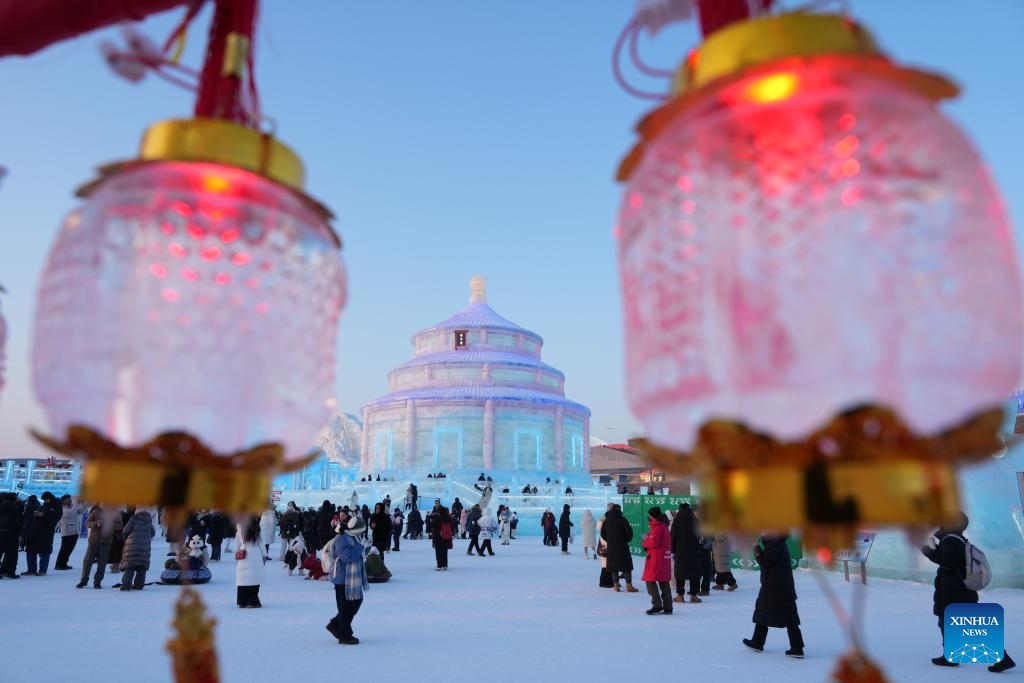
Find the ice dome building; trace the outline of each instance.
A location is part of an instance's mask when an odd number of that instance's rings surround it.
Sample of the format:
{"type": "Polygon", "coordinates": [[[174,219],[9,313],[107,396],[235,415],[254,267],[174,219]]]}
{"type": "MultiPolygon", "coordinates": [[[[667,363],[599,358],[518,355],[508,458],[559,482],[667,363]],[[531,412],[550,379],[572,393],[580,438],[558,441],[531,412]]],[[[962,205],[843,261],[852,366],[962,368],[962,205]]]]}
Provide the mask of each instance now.
{"type": "Polygon", "coordinates": [[[473,277],[469,304],[449,318],[413,335],[414,357],[389,372],[390,392],[364,405],[360,473],[387,474],[403,479],[421,479],[429,473],[443,472],[447,477],[475,480],[482,471],[503,483],[536,483],[548,477],[564,482],[589,481],[589,408],[565,398],[563,373],[541,361],[542,337],[502,317],[487,303],[485,278],[473,277]]]}

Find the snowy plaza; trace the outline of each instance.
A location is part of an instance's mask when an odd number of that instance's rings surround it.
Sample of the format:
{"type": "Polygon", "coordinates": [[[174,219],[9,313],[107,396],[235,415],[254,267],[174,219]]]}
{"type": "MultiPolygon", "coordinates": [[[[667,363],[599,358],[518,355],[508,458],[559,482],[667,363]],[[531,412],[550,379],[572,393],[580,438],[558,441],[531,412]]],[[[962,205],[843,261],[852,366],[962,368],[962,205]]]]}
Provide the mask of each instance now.
{"type": "MultiPolygon", "coordinates": [[[[331,585],[288,575],[279,562],[268,562],[261,610],[235,609],[234,560],[211,563],[213,582],[199,587],[217,621],[216,636],[225,681],[255,681],[331,674],[330,680],[444,680],[452,683],[537,681],[541,683],[633,680],[639,669],[689,681],[823,681],[847,646],[819,586],[809,570],[796,571],[798,601],[807,647],[806,660],[785,658],[785,631],[771,630],[764,654],[749,652],[739,641],[749,636],[758,580],[756,572],[737,571],[738,591],[714,593],[701,604],[679,604],[671,616],[647,616],[648,596],[598,588],[599,562],[583,558],[577,541],[567,557],[530,536],[496,548],[494,557],[465,556],[466,541],[456,541],[447,573],[435,572],[429,540],[403,541],[400,552],[385,555],[394,577],[388,583],[372,585],[354,624],[360,646],[340,646],[323,627],[335,611],[331,585]]],[[[102,590],[74,588],[84,544],[80,542],[71,563],[75,570],[0,582],[0,602],[7,617],[0,621],[0,639],[6,655],[2,680],[47,680],[72,674],[78,683],[142,680],[158,683],[172,679],[159,644],[166,640],[172,604],[179,590],[171,586],[147,586],[143,591],[124,594],[110,588],[120,577],[107,573],[102,590]]],[[[923,584],[871,579],[867,591],[865,635],[869,650],[884,666],[893,681],[920,681],[935,675],[928,659],[940,651],[936,621],[930,613],[932,587],[923,584]]],[[[996,588],[985,598],[1002,604],[1009,619],[1006,650],[1024,651],[1020,615],[1024,613],[1024,591],[996,588]]],[[[841,572],[825,577],[848,606],[858,584],[843,582],[841,572]]],[[[942,671],[942,680],[971,681],[988,672],[963,665],[959,670],[942,671]]],[[[154,564],[160,564],[166,545],[154,541],[154,564]]]]}

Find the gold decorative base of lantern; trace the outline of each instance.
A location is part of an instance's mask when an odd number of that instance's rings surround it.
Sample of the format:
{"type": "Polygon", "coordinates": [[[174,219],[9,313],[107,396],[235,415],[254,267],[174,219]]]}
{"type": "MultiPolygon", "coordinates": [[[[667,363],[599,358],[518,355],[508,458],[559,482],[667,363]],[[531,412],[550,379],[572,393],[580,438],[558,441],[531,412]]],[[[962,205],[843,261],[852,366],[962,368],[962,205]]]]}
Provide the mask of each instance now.
{"type": "Polygon", "coordinates": [[[176,683],[218,683],[220,678],[215,647],[213,629],[217,620],[206,616],[206,608],[198,592],[191,588],[184,587],[175,605],[175,617],[172,623],[176,635],[170,639],[166,646],[172,657],[174,676],[176,683]]]}
{"type": "Polygon", "coordinates": [[[1001,409],[988,410],[961,425],[933,437],[919,437],[913,434],[893,411],[878,406],[850,410],[834,418],[828,425],[799,441],[781,442],[734,422],[710,421],[702,427],[694,450],[687,455],[659,447],[644,440],[635,441],[644,459],[663,471],[693,477],[700,481],[704,525],[710,530],[720,529],[755,533],[767,530],[802,529],[808,545],[835,549],[848,547],[858,526],[931,526],[955,519],[959,509],[955,464],[987,457],[1002,447],[999,432],[1003,417],[1001,409]]]}
{"type": "Polygon", "coordinates": [[[259,513],[267,507],[272,476],[306,467],[316,455],[288,463],[284,462],[284,450],[280,444],[266,444],[228,455],[218,455],[193,436],[180,432],[164,433],[137,447],[122,447],[88,427],[75,425],[69,428],[66,440],[60,441],[33,431],[33,436],[50,449],[63,455],[84,460],[80,497],[91,502],[121,505],[158,505],[166,508],[174,514],[197,509],[216,509],[229,513],[259,513]]]}
{"type": "Polygon", "coordinates": [[[856,649],[847,653],[840,658],[836,670],[832,673],[833,680],[839,683],[887,683],[888,681],[880,667],[867,657],[862,651],[856,649]]]}

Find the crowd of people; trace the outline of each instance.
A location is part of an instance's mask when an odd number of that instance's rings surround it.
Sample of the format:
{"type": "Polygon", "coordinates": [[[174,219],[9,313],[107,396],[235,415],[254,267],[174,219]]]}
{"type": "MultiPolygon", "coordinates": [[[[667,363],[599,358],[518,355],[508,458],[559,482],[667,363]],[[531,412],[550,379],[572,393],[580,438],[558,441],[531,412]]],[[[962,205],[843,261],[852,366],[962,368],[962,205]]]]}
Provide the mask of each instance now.
{"type": "MultiPolygon", "coordinates": [[[[259,592],[275,545],[282,568],[311,580],[327,579],[334,585],[336,613],[325,627],[341,644],[358,644],[351,626],[370,583],[387,581],[391,574],[383,562],[386,552],[400,552],[401,540],[429,539],[435,554],[436,571],[447,571],[455,539],[468,539],[466,556],[494,557],[493,538],[508,546],[516,536],[518,515],[504,504],[490,512],[490,487],[484,478],[481,502],[466,505],[457,496],[448,508],[438,498],[425,515],[420,512],[415,484],[410,486],[405,499],[407,513],[387,498],[373,505],[336,505],[325,499],[319,508],[301,509],[292,501],[280,513],[271,507],[261,515],[238,519],[215,510],[194,510],[179,529],[147,509],[79,505],[68,495],[58,499],[49,492],[22,501],[13,493],[0,493],[0,579],[46,576],[56,546],[55,571],[71,571],[70,558],[80,539],[87,543],[77,588],[101,588],[107,571],[122,575],[115,587],[123,591],[144,589],[158,526],[163,528],[170,557],[181,557],[187,549],[203,548],[203,560],[220,561],[224,553],[234,553],[237,607],[261,608],[259,592]],[[19,554],[25,553],[25,570],[18,574],[19,554]]],[[[702,536],[698,509],[683,502],[670,516],[657,507],[650,508],[641,544],[646,556],[641,577],[651,601],[647,615],[671,615],[677,603],[701,604],[714,591],[733,592],[739,587],[730,567],[731,544],[727,535],[702,536]]],[[[786,628],[789,641],[788,657],[803,658],[804,650],[791,558],[786,535],[765,533],[754,542],[753,555],[760,569],[760,585],[753,612],[753,635],[741,642],[755,652],[763,652],[770,628],[786,628]]],[[[631,545],[635,531],[618,504],[610,504],[599,521],[586,509],[579,520],[584,559],[600,559],[599,587],[635,594],[631,545]]],[[[941,527],[922,554],[937,565],[933,609],[944,636],[943,612],[950,603],[978,603],[978,591],[968,587],[970,544],[965,535],[969,519],[961,513],[959,522],[941,527]]],[[[577,527],[567,503],[557,518],[549,508],[541,515],[542,542],[568,555],[577,527]]],[[[988,669],[999,672],[1016,666],[1008,653],[988,669]]],[[[942,656],[931,660],[939,667],[959,666],[942,656]]]]}

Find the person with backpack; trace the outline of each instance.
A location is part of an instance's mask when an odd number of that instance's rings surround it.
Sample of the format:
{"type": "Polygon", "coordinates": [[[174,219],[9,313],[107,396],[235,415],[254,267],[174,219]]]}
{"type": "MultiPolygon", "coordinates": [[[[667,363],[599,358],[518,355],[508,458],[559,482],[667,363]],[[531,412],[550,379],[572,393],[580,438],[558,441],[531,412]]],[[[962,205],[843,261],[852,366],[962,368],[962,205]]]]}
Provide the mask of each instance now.
{"type": "MultiPolygon", "coordinates": [[[[938,619],[938,624],[943,640],[943,656],[931,659],[934,666],[957,667],[957,663],[950,662],[945,658],[944,637],[944,615],[946,607],[955,603],[975,603],[979,601],[978,591],[987,586],[991,577],[991,570],[986,557],[980,550],[971,544],[964,534],[969,522],[967,515],[960,511],[958,520],[938,528],[930,545],[921,547],[922,554],[938,566],[934,582],[933,613],[938,619]]],[[[1001,672],[1014,667],[1015,663],[1006,651],[1001,661],[987,668],[993,672],[1001,672]]]]}
{"type": "Polygon", "coordinates": [[[341,520],[335,528],[337,534],[329,546],[325,548],[324,556],[329,565],[328,575],[335,588],[337,614],[327,624],[325,628],[343,645],[356,645],[360,642],[354,635],[352,623],[361,606],[365,592],[370,589],[364,563],[364,549],[360,539],[367,529],[360,514],[356,514],[346,522],[341,520]]]}
{"type": "Polygon", "coordinates": [[[435,550],[435,555],[437,567],[437,571],[446,571],[448,567],[448,551],[453,548],[454,528],[452,517],[447,508],[442,506],[438,512],[435,520],[437,531],[432,540],[432,544],[435,550]]]}
{"type": "Polygon", "coordinates": [[[796,603],[797,597],[790,554],[787,543],[787,535],[765,535],[754,544],[754,556],[760,567],[760,578],[761,584],[752,619],[755,625],[752,639],[743,639],[742,643],[755,652],[763,652],[769,627],[786,628],[791,648],[785,652],[786,656],[799,659],[804,658],[804,646],[796,603]]]}

